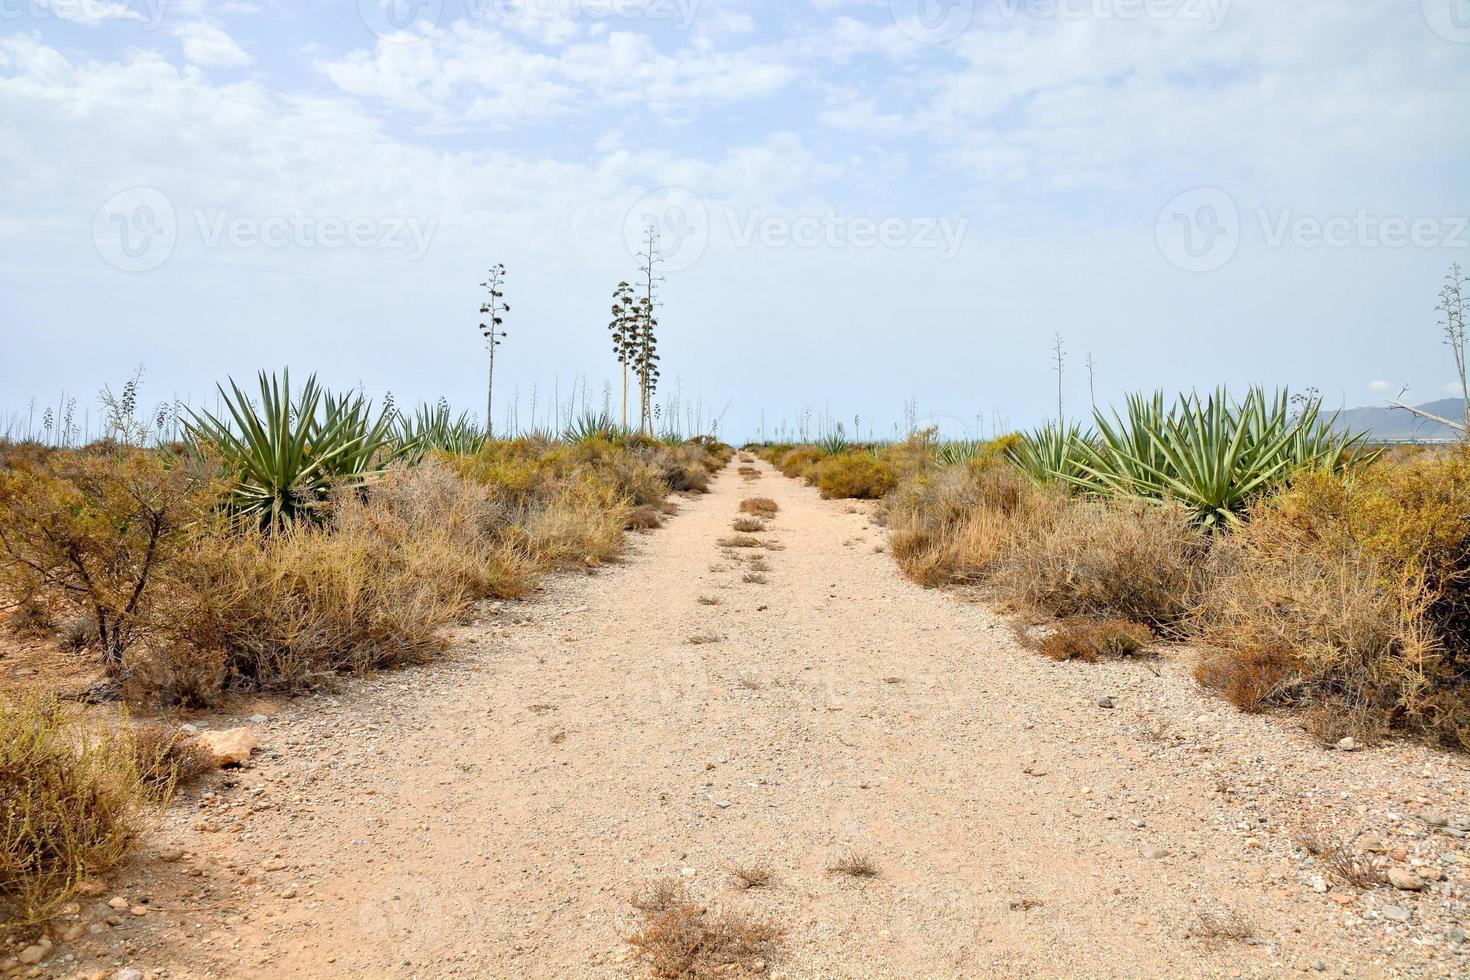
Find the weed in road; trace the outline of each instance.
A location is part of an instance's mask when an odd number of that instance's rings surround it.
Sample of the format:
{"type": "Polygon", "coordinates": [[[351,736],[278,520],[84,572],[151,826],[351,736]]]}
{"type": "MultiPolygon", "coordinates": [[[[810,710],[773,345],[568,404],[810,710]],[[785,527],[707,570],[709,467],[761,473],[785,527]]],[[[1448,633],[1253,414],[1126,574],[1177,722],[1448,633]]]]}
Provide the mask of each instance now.
{"type": "Polygon", "coordinates": [[[741,502],[739,510],[743,513],[764,516],[770,516],[776,514],[779,510],[778,504],[770,498],[749,498],[741,502]]]}
{"type": "Polygon", "coordinates": [[[879,877],[879,870],[875,861],[866,853],[859,851],[848,851],[831,864],[828,868],[829,873],[857,879],[872,879],[879,877]]]}

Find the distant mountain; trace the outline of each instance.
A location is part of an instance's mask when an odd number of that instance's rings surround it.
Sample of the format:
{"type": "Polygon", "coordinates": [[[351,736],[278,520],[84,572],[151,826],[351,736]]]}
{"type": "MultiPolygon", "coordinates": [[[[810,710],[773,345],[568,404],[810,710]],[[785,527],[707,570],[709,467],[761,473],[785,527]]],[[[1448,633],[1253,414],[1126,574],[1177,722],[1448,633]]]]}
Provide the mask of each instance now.
{"type": "MultiPolygon", "coordinates": [[[[1367,431],[1373,441],[1451,441],[1460,437],[1459,433],[1443,425],[1426,420],[1401,409],[1385,407],[1363,407],[1343,410],[1338,415],[1334,428],[1355,432],[1367,431]]],[[[1418,407],[1437,416],[1457,421],[1465,417],[1465,403],[1459,398],[1450,398],[1424,404],[1418,407]]]]}

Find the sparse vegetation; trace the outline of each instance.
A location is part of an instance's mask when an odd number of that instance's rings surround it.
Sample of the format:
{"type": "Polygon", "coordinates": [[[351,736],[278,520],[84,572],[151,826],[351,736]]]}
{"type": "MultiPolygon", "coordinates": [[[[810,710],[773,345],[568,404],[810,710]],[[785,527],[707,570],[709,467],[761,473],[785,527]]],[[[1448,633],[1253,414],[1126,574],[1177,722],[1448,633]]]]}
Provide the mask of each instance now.
{"type": "MultiPolygon", "coordinates": [[[[0,813],[5,814],[4,833],[0,835],[0,921],[16,926],[37,924],[68,900],[78,881],[109,872],[127,859],[144,828],[147,806],[144,774],[139,771],[136,749],[127,731],[110,732],[89,730],[53,698],[30,697],[14,702],[0,702],[0,813]]],[[[172,771],[160,772],[156,765],[147,772],[166,781],[176,778],[172,771]]]]}
{"type": "Polygon", "coordinates": [[[1116,658],[1137,655],[1146,649],[1153,640],[1153,634],[1147,627],[1124,620],[1112,619],[1084,619],[1066,620],[1041,640],[1039,648],[1044,655],[1059,661],[1081,660],[1085,662],[1095,662],[1104,658],[1116,658]]]}
{"type": "Polygon", "coordinates": [[[849,850],[832,862],[828,867],[828,873],[856,879],[872,879],[878,877],[880,872],[877,864],[869,854],[856,850],[849,850]]]}
{"type": "Polygon", "coordinates": [[[672,978],[763,974],[777,951],[782,931],[776,926],[732,909],[713,909],[693,898],[679,881],[661,879],[633,898],[633,903],[642,915],[642,927],[627,940],[640,950],[654,976],[672,978]]]}
{"type": "Polygon", "coordinates": [[[740,513],[769,517],[778,513],[779,507],[775,501],[768,498],[748,498],[740,503],[740,513]]]}

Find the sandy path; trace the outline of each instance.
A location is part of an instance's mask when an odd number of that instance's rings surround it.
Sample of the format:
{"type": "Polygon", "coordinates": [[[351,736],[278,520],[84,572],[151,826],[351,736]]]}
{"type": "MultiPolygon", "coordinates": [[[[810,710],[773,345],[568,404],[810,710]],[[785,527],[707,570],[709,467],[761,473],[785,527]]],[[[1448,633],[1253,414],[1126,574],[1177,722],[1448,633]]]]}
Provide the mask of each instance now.
{"type": "Polygon", "coordinates": [[[1160,678],[1142,665],[1058,666],[1020,649],[1003,621],[980,605],[903,581],[865,514],[762,468],[766,477],[750,485],[729,471],[661,531],[639,538],[620,567],[551,583],[543,596],[464,632],[452,658],[431,668],[354,682],[339,696],[287,701],[259,732],[268,750],[217,795],[173,817],[161,847],[187,851],[171,875],[126,885],[159,906],[220,905],[217,911],[125,917],[109,934],[105,962],[184,975],[431,976],[614,976],[632,974],[630,892],[655,875],[682,876],[699,895],[781,922],[787,937],[769,972],[790,977],[1274,975],[1318,966],[1334,974],[1431,973],[1444,951],[1394,943],[1392,931],[1364,934],[1355,915],[1302,884],[1283,824],[1315,789],[1331,806],[1418,792],[1463,805],[1464,776],[1424,749],[1392,749],[1391,771],[1415,767],[1411,777],[1367,776],[1268,720],[1241,717],[1167,672],[1160,678]],[[719,546],[742,498],[756,492],[778,500],[767,585],[749,584],[719,546]],[[1197,937],[1200,910],[1228,910],[1253,925],[1253,944],[1197,937]],[[864,882],[827,874],[828,863],[851,847],[871,855],[882,875],[864,882]],[[772,888],[738,892],[727,870],[734,861],[766,863],[777,873],[772,888]]]}

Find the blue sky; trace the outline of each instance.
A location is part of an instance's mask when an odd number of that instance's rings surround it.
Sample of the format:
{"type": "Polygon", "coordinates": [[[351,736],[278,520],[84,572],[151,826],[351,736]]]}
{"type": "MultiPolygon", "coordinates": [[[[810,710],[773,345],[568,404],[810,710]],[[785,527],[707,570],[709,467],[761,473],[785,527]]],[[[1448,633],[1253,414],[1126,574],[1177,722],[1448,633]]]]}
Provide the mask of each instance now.
{"type": "Polygon", "coordinates": [[[0,409],[10,414],[119,383],[144,363],[144,406],[283,364],[408,403],[445,396],[468,410],[484,402],[478,283],[493,262],[508,265],[509,337],[497,365],[498,402],[521,412],[584,384],[595,406],[616,374],[605,326],[612,287],[638,270],[629,243],[646,215],[661,225],[668,259],[662,297],[664,389],[724,415],[723,434],[739,439],[826,413],[887,435],[910,403],[951,432],[1036,424],[1057,414],[1051,338],[1063,336],[1066,412],[1087,410],[1091,353],[1099,402],[1139,389],[1263,385],[1317,386],[1331,403],[1374,404],[1406,384],[1420,401],[1444,396],[1451,373],[1432,307],[1444,272],[1470,258],[1470,0],[810,0],[227,0],[0,0],[0,409]]]}

